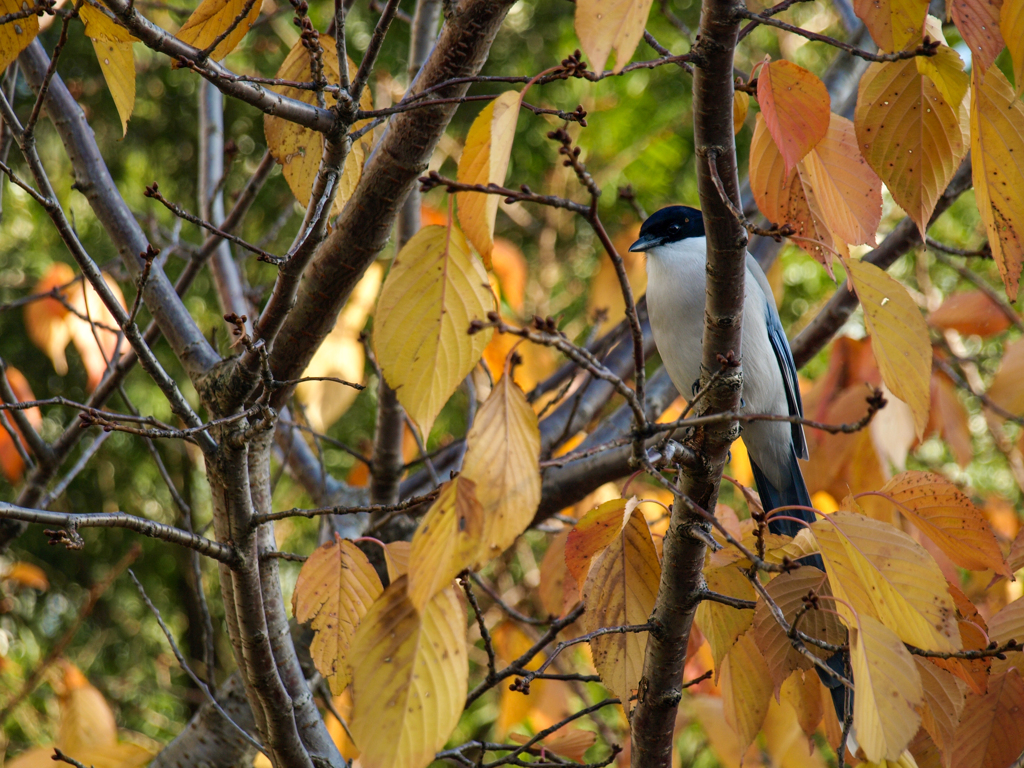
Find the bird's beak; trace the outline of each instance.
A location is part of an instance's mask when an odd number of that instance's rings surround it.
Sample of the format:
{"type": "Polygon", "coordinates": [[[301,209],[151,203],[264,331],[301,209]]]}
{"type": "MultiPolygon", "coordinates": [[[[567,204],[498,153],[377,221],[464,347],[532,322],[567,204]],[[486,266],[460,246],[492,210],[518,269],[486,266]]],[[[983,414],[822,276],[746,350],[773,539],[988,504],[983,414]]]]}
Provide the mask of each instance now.
{"type": "Polygon", "coordinates": [[[642,236],[630,246],[628,250],[631,252],[644,252],[661,244],[660,239],[656,237],[653,237],[649,236],[642,236]]]}

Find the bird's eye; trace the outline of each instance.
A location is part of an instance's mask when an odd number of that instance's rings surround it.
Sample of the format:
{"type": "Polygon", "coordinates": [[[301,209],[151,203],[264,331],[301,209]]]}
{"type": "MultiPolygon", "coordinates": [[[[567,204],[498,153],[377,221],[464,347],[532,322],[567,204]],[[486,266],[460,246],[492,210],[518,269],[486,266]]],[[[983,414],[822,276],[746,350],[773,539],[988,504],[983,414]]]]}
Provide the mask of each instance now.
{"type": "Polygon", "coordinates": [[[675,234],[679,232],[680,231],[680,227],[676,224],[672,224],[668,229],[669,233],[671,234],[675,234]]]}

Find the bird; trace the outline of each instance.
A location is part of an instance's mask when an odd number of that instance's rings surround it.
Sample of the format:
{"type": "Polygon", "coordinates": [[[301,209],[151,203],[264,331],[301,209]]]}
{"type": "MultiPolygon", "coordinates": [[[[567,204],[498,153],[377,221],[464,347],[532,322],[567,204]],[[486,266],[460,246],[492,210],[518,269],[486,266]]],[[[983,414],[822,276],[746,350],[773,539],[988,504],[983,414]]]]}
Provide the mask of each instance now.
{"type": "MultiPolygon", "coordinates": [[[[646,253],[648,315],[655,342],[670,379],[680,392],[697,392],[701,375],[703,326],[705,314],[707,241],[702,211],[688,206],[674,205],[661,209],[646,219],[629,251],[646,253]]],[[[770,284],[756,260],[747,252],[741,339],[743,382],[740,411],[745,414],[769,414],[802,417],[803,411],[795,362],[775,304],[770,284]]],[[[794,506],[769,519],[768,531],[792,537],[815,520],[812,501],[798,461],[810,457],[802,424],[793,422],[764,420],[745,423],[741,433],[751,462],[755,484],[765,511],[794,506]],[[779,519],[779,514],[802,521],[779,519]]],[[[818,671],[824,683],[829,688],[841,723],[853,699],[835,677],[818,671]]],[[[836,653],[828,661],[829,667],[842,675],[847,666],[845,653],[836,653]]],[[[817,553],[805,562],[825,571],[823,560],[817,553]]]]}

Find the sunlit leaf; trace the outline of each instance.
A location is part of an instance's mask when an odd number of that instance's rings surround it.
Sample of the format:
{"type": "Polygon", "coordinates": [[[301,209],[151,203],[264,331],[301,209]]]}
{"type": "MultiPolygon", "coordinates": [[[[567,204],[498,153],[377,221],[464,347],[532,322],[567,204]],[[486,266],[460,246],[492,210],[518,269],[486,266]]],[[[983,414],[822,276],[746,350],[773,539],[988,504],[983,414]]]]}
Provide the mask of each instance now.
{"type": "Polygon", "coordinates": [[[766,126],[783,158],[787,177],[799,161],[824,138],[829,129],[830,115],[830,97],[824,84],[816,75],[786,60],[780,60],[764,64],[758,71],[758,101],[766,126]]]}
{"type": "Polygon", "coordinates": [[[314,551],[303,565],[298,577],[293,595],[293,614],[299,623],[311,622],[311,627],[315,634],[310,645],[310,652],[317,669],[328,682],[334,695],[340,695],[351,680],[351,664],[349,652],[353,637],[361,619],[383,590],[379,577],[366,556],[354,543],[348,540],[329,541],[314,551]]]}
{"type": "Polygon", "coordinates": [[[384,549],[385,557],[385,562],[390,582],[396,581],[399,577],[408,573],[411,550],[411,543],[404,541],[394,541],[386,544],[384,549]]]}
{"type": "Polygon", "coordinates": [[[417,611],[406,595],[406,580],[404,576],[389,586],[362,620],[353,641],[352,656],[361,662],[354,667],[352,684],[353,710],[350,729],[361,754],[360,760],[364,768],[425,768],[444,744],[460,718],[467,693],[468,667],[464,610],[452,589],[445,589],[434,596],[421,611],[417,611]]]}
{"type": "MultiPolygon", "coordinates": [[[[582,762],[586,751],[597,742],[597,733],[578,728],[568,727],[542,740],[538,746],[542,746],[545,751],[565,757],[575,761],[582,762]]],[[[511,742],[524,745],[530,738],[522,734],[514,733],[509,736],[511,742]]]]}
{"type": "Polygon", "coordinates": [[[874,245],[876,231],[880,222],[882,201],[881,181],[859,152],[853,122],[833,113],[827,134],[804,158],[803,165],[810,174],[810,181],[822,216],[830,232],[845,243],[874,245]]]}
{"type": "MultiPolygon", "coordinates": [[[[723,660],[740,636],[750,629],[755,615],[754,611],[747,609],[739,609],[706,599],[699,604],[694,619],[710,646],[715,669],[715,677],[717,681],[721,673],[723,660]]],[[[756,594],[748,579],[735,564],[717,568],[704,568],[704,578],[710,591],[744,600],[755,600],[756,594]]]]}
{"type": "Polygon", "coordinates": [[[476,494],[476,483],[464,476],[458,476],[446,484],[418,526],[412,540],[409,563],[408,586],[409,600],[420,610],[437,593],[447,588],[458,573],[473,564],[479,549],[479,543],[484,524],[484,513],[476,494]]]}
{"type": "Polygon", "coordinates": [[[720,683],[723,697],[726,722],[736,731],[740,749],[745,750],[758,734],[766,717],[773,688],[773,684],[763,657],[750,633],[744,633],[733,645],[724,661],[720,683]]]}
{"type": "Polygon", "coordinates": [[[540,439],[537,416],[519,387],[507,374],[496,384],[480,409],[466,438],[467,448],[461,476],[476,483],[476,497],[483,509],[483,530],[479,542],[478,562],[485,563],[508,548],[532,521],[541,497],[541,479],[539,467],[540,439]]]}
{"type": "MultiPolygon", "coordinates": [[[[324,138],[322,133],[296,124],[285,119],[267,114],[264,118],[264,129],[268,150],[282,167],[284,176],[292,192],[300,204],[308,206],[323,154],[324,138]]],[[[371,131],[352,144],[338,181],[338,188],[332,209],[332,215],[339,213],[357,185],[372,137],[371,131]]],[[[308,82],[312,80],[310,54],[300,39],[295,44],[276,73],[276,78],[289,81],[308,82]]],[[[323,53],[324,74],[329,84],[337,85],[340,81],[336,45],[332,36],[320,35],[319,40],[323,53]]],[[[290,98],[312,105],[317,103],[316,91],[275,85],[272,90],[290,98]]],[[[365,88],[362,93],[359,108],[370,111],[373,107],[370,88],[365,88]]],[[[348,64],[350,75],[354,75],[356,65],[349,59],[348,64]]],[[[365,120],[352,125],[352,131],[366,125],[365,120]]]]}
{"type": "Polygon", "coordinates": [[[922,56],[914,59],[919,72],[929,78],[939,90],[945,100],[950,106],[959,107],[966,96],[970,83],[970,77],[964,70],[964,62],[954,50],[946,45],[940,45],[933,56],[922,56]]]}
{"type": "Polygon", "coordinates": [[[856,134],[863,155],[888,188],[897,204],[906,211],[923,235],[939,195],[944,191],[966,151],[957,105],[949,105],[933,81],[919,72],[916,63],[912,60],[871,64],[860,82],[855,119],[856,134]]]}
{"type": "Polygon", "coordinates": [[[85,27],[86,34],[91,40],[104,77],[122,122],[123,134],[127,133],[127,123],[134,109],[136,90],[136,72],[132,44],[138,40],[99,9],[84,3],[79,12],[85,27]]]}
{"type": "MultiPolygon", "coordinates": [[[[587,633],[603,627],[646,624],[654,607],[660,580],[660,562],[645,518],[638,509],[634,509],[621,532],[609,545],[591,570],[584,587],[585,611],[580,624],[587,633]]],[[[594,663],[603,683],[619,697],[627,714],[631,709],[630,698],[636,690],[641,676],[648,636],[646,632],[629,632],[603,635],[590,640],[594,663]]]]}
{"type": "Polygon", "coordinates": [[[446,401],[478,361],[493,332],[468,333],[472,320],[483,321],[494,308],[494,299],[482,264],[470,252],[463,234],[455,227],[430,226],[422,229],[405,245],[393,262],[381,293],[375,318],[374,346],[386,380],[396,392],[400,402],[426,436],[446,401]]]}
{"type": "MultiPolygon", "coordinates": [[[[520,94],[515,91],[507,91],[486,105],[471,125],[459,163],[457,179],[461,183],[478,185],[504,185],[518,118],[520,94]]],[[[459,192],[458,197],[458,217],[464,233],[483,258],[485,265],[490,266],[493,247],[494,228],[500,196],[477,192],[459,192]]]]}
{"type": "MultiPolygon", "coordinates": [[[[205,50],[230,29],[231,31],[216,46],[210,56],[212,60],[219,61],[228,55],[237,46],[252,27],[259,15],[262,5],[262,0],[203,0],[176,35],[179,40],[201,50],[205,50]],[[231,29],[238,16],[242,16],[241,20],[231,29]]],[[[327,67],[328,54],[325,47],[323,58],[327,67]]],[[[307,76],[304,81],[312,79],[307,76]]]]}
{"type": "MultiPolygon", "coordinates": [[[[46,298],[29,303],[24,310],[24,324],[29,338],[35,346],[44,352],[51,361],[57,373],[62,376],[67,374],[68,368],[65,350],[71,339],[71,332],[65,319],[69,311],[62,302],[55,298],[46,298]]],[[[75,278],[75,272],[70,266],[61,262],[55,262],[47,270],[33,288],[32,294],[43,294],[67,285],[75,278]]],[[[65,288],[58,293],[66,302],[69,298],[71,288],[65,288]]],[[[7,25],[2,25],[0,30],[5,29],[7,25]]]]}
{"type": "MultiPolygon", "coordinates": [[[[0,26],[0,70],[5,70],[10,63],[26,48],[39,33],[39,18],[33,14],[0,26]]],[[[0,0],[0,15],[5,15],[13,13],[32,7],[33,3],[28,0],[0,0]]]]}
{"type": "Polygon", "coordinates": [[[9,569],[3,574],[3,579],[14,582],[20,586],[46,592],[49,587],[49,582],[45,572],[39,566],[23,561],[16,561],[10,565],[9,569]]]}
{"type": "Polygon", "coordinates": [[[1006,768],[1014,762],[1024,749],[1024,729],[1020,728],[1021,717],[1024,712],[1024,682],[1019,671],[1013,669],[1001,674],[992,676],[989,681],[987,693],[983,695],[969,694],[957,729],[956,740],[952,763],[957,768],[1006,768]]]}
{"type": "Polygon", "coordinates": [[[795,170],[787,175],[784,160],[769,132],[762,115],[757,113],[750,153],[750,176],[751,190],[758,207],[768,220],[777,224],[790,224],[795,231],[794,243],[814,257],[829,269],[834,251],[846,256],[848,247],[829,230],[820,204],[816,196],[810,172],[804,163],[798,163],[795,170]]]}
{"type": "Polygon", "coordinates": [[[1024,155],[1024,106],[1017,100],[1009,83],[998,67],[993,66],[983,77],[980,70],[975,69],[971,109],[971,133],[972,167],[976,201],[988,233],[989,243],[1010,300],[1016,300],[1021,270],[1024,263],[1024,171],[1016,159],[1024,155]]]}
{"type": "Polygon", "coordinates": [[[920,0],[854,0],[854,11],[864,22],[879,48],[885,51],[900,51],[921,40],[928,7],[927,3],[920,0]]]}
{"type": "Polygon", "coordinates": [[[854,723],[858,742],[869,760],[876,763],[883,759],[896,761],[907,747],[919,727],[921,719],[916,709],[923,699],[923,687],[915,662],[895,633],[871,616],[861,614],[858,621],[849,625],[851,663],[857,695],[854,700],[854,723]]]}
{"type": "Polygon", "coordinates": [[[594,557],[603,550],[619,535],[636,505],[635,499],[628,500],[619,498],[604,503],[586,513],[576,524],[569,533],[565,546],[565,561],[569,572],[575,580],[581,592],[594,557]]]}
{"type": "Polygon", "coordinates": [[[995,537],[982,511],[976,507],[966,495],[942,476],[927,472],[907,471],[894,478],[879,491],[888,496],[906,516],[960,567],[975,570],[991,569],[1005,576],[1011,575],[995,537]]]}
{"type": "Polygon", "coordinates": [[[836,608],[849,625],[855,622],[858,615],[875,617],[892,630],[904,641],[922,648],[952,651],[960,647],[953,602],[937,564],[925,550],[906,534],[892,526],[852,512],[838,511],[812,525],[811,529],[819,543],[834,594],[838,599],[836,608]]]}
{"type": "Polygon", "coordinates": [[[601,73],[611,52],[615,50],[615,63],[614,72],[619,73],[632,57],[642,37],[653,0],[581,0],[576,3],[575,30],[583,51],[589,60],[589,69],[601,73]]]}
{"type": "Polygon", "coordinates": [[[519,314],[523,311],[523,307],[529,271],[526,259],[521,250],[512,242],[503,238],[495,238],[491,255],[491,268],[498,279],[502,297],[512,310],[519,314]]]}
{"type": "Polygon", "coordinates": [[[909,406],[913,414],[918,437],[922,435],[927,424],[930,407],[930,388],[932,349],[927,325],[916,304],[903,286],[878,267],[863,260],[850,260],[847,264],[854,289],[864,309],[865,322],[872,338],[872,348],[884,381],[891,392],[909,406]]]}

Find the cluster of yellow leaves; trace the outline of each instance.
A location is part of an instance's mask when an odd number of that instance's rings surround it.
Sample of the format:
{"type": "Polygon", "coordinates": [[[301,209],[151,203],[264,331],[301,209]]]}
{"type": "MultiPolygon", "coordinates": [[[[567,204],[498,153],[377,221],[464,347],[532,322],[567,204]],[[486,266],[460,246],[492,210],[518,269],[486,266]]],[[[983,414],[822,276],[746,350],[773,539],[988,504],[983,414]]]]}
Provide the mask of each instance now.
{"type": "MultiPolygon", "coordinates": [[[[312,189],[319,171],[324,148],[324,137],[321,133],[267,113],[264,117],[264,130],[268,149],[278,163],[283,166],[283,174],[298,202],[304,206],[309,206],[312,189]]],[[[359,182],[364,162],[373,138],[373,133],[369,132],[352,144],[345,160],[331,211],[332,216],[339,213],[359,182]]],[[[276,73],[276,79],[309,83],[312,79],[312,55],[300,39],[294,45],[276,73]]],[[[318,39],[322,52],[323,74],[329,84],[338,85],[340,81],[336,44],[333,37],[322,35],[318,39]]],[[[275,91],[290,98],[312,105],[317,104],[318,92],[286,86],[274,86],[275,91]]],[[[371,110],[373,106],[369,88],[361,96],[360,109],[371,110]]],[[[348,59],[349,77],[355,74],[355,64],[348,59]]],[[[365,124],[366,120],[351,126],[356,131],[365,124]]]]}
{"type": "MultiPolygon", "coordinates": [[[[411,545],[389,544],[385,552],[390,584],[385,588],[358,544],[347,540],[332,541],[314,552],[302,568],[294,593],[293,608],[297,621],[311,622],[315,635],[311,647],[314,662],[337,696],[351,683],[351,730],[364,767],[420,768],[428,764],[459,721],[467,690],[468,671],[465,612],[450,584],[459,572],[486,562],[509,547],[532,520],[540,499],[539,434],[536,415],[519,387],[506,375],[494,386],[469,432],[462,473],[445,485],[416,530],[411,545]]],[[[445,235],[447,228],[438,226],[432,228],[445,235]]]]}
{"type": "Polygon", "coordinates": [[[59,748],[64,754],[94,768],[136,768],[148,764],[160,747],[141,734],[118,731],[113,713],[103,696],[74,665],[62,661],[60,677],[54,682],[59,694],[60,719],[55,744],[33,748],[6,762],[7,768],[46,768],[54,765],[54,747],[59,748]]]}

